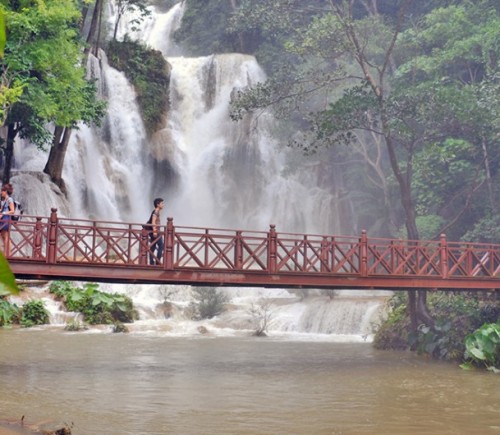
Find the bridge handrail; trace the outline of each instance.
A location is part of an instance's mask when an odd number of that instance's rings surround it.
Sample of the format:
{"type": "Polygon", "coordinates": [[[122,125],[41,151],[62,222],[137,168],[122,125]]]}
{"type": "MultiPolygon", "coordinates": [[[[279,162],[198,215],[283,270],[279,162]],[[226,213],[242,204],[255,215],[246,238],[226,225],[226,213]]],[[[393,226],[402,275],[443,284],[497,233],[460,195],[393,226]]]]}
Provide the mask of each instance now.
{"type": "MultiPolygon", "coordinates": [[[[318,274],[360,277],[377,276],[405,277],[470,278],[486,277],[500,280],[500,244],[447,241],[444,234],[437,240],[409,240],[368,237],[364,230],[360,236],[344,236],[279,232],[273,224],[265,231],[175,226],[171,217],[162,228],[165,238],[165,249],[161,264],[155,267],[167,269],[187,269],[254,272],[273,274],[318,274]]],[[[57,217],[57,210],[53,209],[51,215],[46,217],[24,215],[20,221],[12,223],[9,259],[36,262],[55,263],[75,263],[93,265],[108,265],[130,267],[149,267],[150,243],[145,224],[61,217],[57,217]]]]}

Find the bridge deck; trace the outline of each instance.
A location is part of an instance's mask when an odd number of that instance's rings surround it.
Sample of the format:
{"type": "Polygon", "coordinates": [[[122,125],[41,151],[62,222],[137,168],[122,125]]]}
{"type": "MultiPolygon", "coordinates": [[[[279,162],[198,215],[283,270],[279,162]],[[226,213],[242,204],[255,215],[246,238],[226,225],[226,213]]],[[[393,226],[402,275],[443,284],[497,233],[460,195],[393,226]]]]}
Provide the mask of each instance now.
{"type": "Polygon", "coordinates": [[[104,282],[279,287],[401,289],[431,288],[456,290],[500,289],[500,245],[456,242],[448,242],[444,235],[437,241],[415,241],[368,238],[364,231],[359,237],[278,233],[272,224],[268,232],[180,227],[175,227],[170,217],[164,229],[165,248],[161,259],[155,257],[159,264],[149,265],[150,243],[144,224],[79,220],[58,217],[55,208],[49,217],[26,216],[11,225],[8,259],[16,276],[25,279],[56,279],[104,282]]]}

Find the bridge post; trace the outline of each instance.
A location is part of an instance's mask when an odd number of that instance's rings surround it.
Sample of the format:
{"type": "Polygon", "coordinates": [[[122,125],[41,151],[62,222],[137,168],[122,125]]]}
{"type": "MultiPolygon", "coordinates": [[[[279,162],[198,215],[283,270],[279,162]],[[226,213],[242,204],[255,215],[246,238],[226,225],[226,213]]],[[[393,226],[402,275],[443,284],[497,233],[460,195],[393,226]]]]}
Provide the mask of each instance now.
{"type": "Polygon", "coordinates": [[[149,241],[149,237],[148,230],[146,229],[144,225],[143,224],[139,237],[140,237],[139,252],[139,264],[142,265],[147,265],[148,263],[149,241]]]}
{"type": "Polygon", "coordinates": [[[441,233],[440,238],[440,259],[441,273],[441,277],[444,279],[448,278],[448,248],[447,244],[446,235],[441,233]]]}
{"type": "Polygon", "coordinates": [[[360,259],[360,276],[363,277],[369,276],[368,275],[367,259],[368,253],[368,242],[366,230],[362,230],[360,241],[359,251],[360,259]]]}
{"type": "Polygon", "coordinates": [[[173,218],[168,216],[167,221],[166,233],[165,244],[165,253],[164,257],[165,261],[164,266],[166,270],[172,270],[174,262],[173,260],[174,238],[174,233],[175,231],[173,223],[173,218]]]}
{"type": "Polygon", "coordinates": [[[36,259],[40,259],[42,256],[42,224],[41,222],[42,218],[37,216],[34,231],[34,237],[33,258],[36,259]]]}
{"type": "Polygon", "coordinates": [[[320,264],[320,271],[323,273],[329,272],[329,249],[328,238],[329,237],[325,236],[322,239],[321,243],[320,264]]]}
{"type": "Polygon", "coordinates": [[[276,273],[277,269],[277,236],[274,223],[270,225],[270,230],[268,234],[268,256],[267,263],[268,273],[276,273]]]}
{"type": "Polygon", "coordinates": [[[239,231],[236,231],[235,243],[235,247],[234,256],[235,254],[234,262],[234,266],[236,270],[241,270],[243,265],[243,261],[242,240],[242,231],[237,230],[239,231]]]}
{"type": "Polygon", "coordinates": [[[57,227],[58,223],[57,210],[56,208],[51,208],[51,214],[49,218],[48,244],[47,253],[47,263],[52,264],[56,263],[56,257],[57,245],[56,247],[57,239],[57,227]]]}

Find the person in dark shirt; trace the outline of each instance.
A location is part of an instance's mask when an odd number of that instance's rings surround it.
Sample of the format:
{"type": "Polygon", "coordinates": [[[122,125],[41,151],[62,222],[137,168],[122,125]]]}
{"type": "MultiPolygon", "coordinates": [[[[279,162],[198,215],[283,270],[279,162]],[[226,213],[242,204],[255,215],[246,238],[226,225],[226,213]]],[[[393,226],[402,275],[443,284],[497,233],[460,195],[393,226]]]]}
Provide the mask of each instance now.
{"type": "Polygon", "coordinates": [[[164,240],[163,235],[161,231],[161,211],[164,207],[164,200],[161,198],[156,198],[153,203],[154,205],[154,209],[151,213],[150,220],[147,222],[151,224],[150,228],[151,228],[149,235],[151,244],[150,247],[149,259],[151,265],[157,264],[161,264],[161,262],[164,250],[164,240]]]}

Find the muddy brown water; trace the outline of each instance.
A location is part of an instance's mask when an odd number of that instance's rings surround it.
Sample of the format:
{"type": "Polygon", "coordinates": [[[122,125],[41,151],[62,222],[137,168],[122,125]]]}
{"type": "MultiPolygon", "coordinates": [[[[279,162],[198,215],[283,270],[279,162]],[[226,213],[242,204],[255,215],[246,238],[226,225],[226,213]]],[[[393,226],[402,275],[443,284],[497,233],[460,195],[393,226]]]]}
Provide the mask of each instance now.
{"type": "MultiPolygon", "coordinates": [[[[377,351],[368,343],[340,343],[320,340],[316,337],[311,341],[279,337],[176,337],[142,334],[115,334],[104,332],[71,333],[52,330],[0,330],[0,420],[20,418],[23,414],[28,422],[51,421],[70,424],[75,435],[104,434],[108,435],[141,434],[476,434],[500,434],[500,375],[479,371],[463,371],[454,364],[432,361],[410,353],[377,351]]],[[[4,424],[0,434],[12,433],[4,424]]]]}

